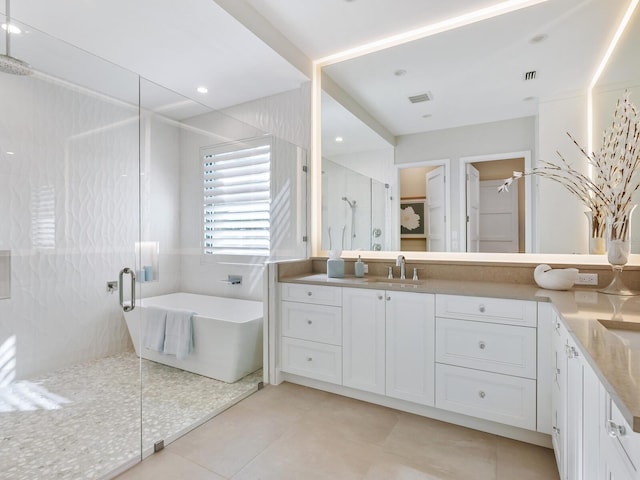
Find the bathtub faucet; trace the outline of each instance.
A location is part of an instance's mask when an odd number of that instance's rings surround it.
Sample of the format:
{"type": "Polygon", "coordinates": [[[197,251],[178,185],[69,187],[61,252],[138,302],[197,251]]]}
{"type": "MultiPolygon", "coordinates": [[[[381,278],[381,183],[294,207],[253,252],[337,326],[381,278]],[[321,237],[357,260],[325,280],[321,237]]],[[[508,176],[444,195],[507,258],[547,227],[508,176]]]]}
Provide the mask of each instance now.
{"type": "Polygon", "coordinates": [[[227,280],[219,280],[223,283],[229,284],[232,285],[240,285],[242,282],[242,276],[238,275],[228,275],[228,276],[227,280]]]}

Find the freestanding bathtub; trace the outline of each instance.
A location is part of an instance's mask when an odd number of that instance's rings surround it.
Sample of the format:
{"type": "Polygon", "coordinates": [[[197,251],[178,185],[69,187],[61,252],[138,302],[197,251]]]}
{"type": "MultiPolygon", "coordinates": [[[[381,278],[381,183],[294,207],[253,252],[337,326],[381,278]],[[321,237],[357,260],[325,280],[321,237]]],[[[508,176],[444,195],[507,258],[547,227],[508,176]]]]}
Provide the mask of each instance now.
{"type": "Polygon", "coordinates": [[[185,293],[174,293],[166,295],[144,298],[139,303],[134,310],[124,313],[126,323],[137,355],[143,358],[226,382],[231,383],[261,368],[263,359],[263,302],[185,293]],[[194,347],[190,355],[184,360],[178,360],[175,355],[168,355],[143,347],[140,341],[146,326],[146,317],[144,309],[151,306],[158,308],[193,311],[193,329],[194,347]]]}

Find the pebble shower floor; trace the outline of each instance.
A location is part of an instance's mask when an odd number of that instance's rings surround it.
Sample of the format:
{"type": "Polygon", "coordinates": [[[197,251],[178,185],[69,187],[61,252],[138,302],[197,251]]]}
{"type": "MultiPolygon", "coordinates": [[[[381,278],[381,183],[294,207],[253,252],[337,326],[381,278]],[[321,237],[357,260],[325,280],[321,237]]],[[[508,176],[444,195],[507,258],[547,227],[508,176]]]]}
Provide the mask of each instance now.
{"type": "Polygon", "coordinates": [[[135,353],[131,352],[76,365],[39,378],[19,382],[0,389],[0,475],[3,480],[34,480],[38,479],[77,480],[99,479],[131,460],[140,457],[141,425],[140,420],[142,415],[142,444],[145,451],[152,448],[156,441],[174,438],[185,432],[194,424],[199,424],[255,391],[262,378],[262,369],[233,384],[229,384],[146,360],[141,363],[135,353]],[[140,383],[140,370],[142,374],[142,393],[140,383]],[[21,404],[23,409],[17,409],[16,404],[21,404]]]}

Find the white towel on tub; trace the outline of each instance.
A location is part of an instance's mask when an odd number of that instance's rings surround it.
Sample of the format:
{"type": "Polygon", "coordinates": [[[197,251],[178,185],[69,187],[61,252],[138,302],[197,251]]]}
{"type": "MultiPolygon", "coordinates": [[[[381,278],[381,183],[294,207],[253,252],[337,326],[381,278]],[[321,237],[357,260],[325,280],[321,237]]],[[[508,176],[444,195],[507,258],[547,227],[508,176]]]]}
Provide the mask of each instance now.
{"type": "Polygon", "coordinates": [[[143,310],[145,317],[143,337],[143,346],[148,349],[160,352],[162,352],[164,348],[166,324],[167,311],[164,309],[156,307],[145,307],[143,310]]]}
{"type": "Polygon", "coordinates": [[[164,339],[164,344],[163,353],[170,354],[176,355],[176,359],[183,360],[193,351],[193,312],[176,310],[167,310],[166,325],[164,339]]]}

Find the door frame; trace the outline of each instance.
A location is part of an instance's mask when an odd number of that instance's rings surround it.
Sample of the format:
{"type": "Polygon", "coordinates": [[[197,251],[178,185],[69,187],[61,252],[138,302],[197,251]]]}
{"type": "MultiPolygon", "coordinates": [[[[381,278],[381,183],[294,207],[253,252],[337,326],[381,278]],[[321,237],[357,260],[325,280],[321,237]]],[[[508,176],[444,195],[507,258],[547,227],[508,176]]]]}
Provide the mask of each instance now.
{"type": "MultiPolygon", "coordinates": [[[[459,185],[460,195],[460,205],[465,207],[466,212],[466,164],[517,158],[524,158],[524,171],[531,171],[531,150],[520,151],[460,157],[461,166],[460,171],[459,185]]],[[[523,177],[525,189],[524,197],[525,207],[525,253],[533,253],[533,230],[532,232],[533,218],[532,203],[533,184],[531,174],[523,177]]],[[[460,246],[464,245],[465,251],[467,246],[466,231],[466,214],[460,214],[460,236],[464,235],[464,239],[461,239],[460,246]]]]}
{"type": "Polygon", "coordinates": [[[392,245],[393,250],[400,251],[400,222],[399,215],[401,191],[400,190],[400,170],[410,168],[445,166],[445,199],[446,203],[445,208],[445,241],[446,251],[451,251],[451,170],[449,157],[442,159],[421,161],[408,163],[396,164],[395,190],[398,194],[392,197],[391,207],[392,211],[392,240],[396,243],[392,245]]]}

